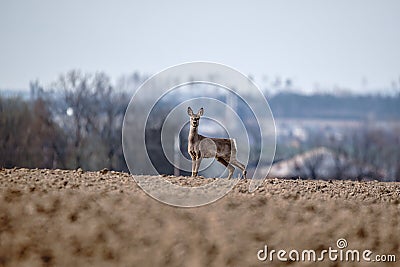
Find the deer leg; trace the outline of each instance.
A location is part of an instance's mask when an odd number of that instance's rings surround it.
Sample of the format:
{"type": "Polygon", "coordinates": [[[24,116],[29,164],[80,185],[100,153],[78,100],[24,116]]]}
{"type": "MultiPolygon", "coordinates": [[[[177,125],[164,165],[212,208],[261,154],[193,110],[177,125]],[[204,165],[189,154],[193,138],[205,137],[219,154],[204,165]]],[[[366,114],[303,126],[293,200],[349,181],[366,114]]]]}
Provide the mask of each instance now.
{"type": "Polygon", "coordinates": [[[195,164],[196,156],[194,152],[193,151],[189,151],[190,157],[191,155],[192,163],[192,177],[196,176],[195,175],[195,164]]]}
{"type": "Polygon", "coordinates": [[[228,179],[232,179],[231,178],[233,175],[235,169],[230,163],[228,166],[228,173],[229,171],[228,179]]]}
{"type": "Polygon", "coordinates": [[[195,177],[195,163],[196,163],[195,159],[192,158],[192,177],[195,177]]]}
{"type": "Polygon", "coordinates": [[[196,177],[198,176],[198,172],[202,158],[203,157],[198,157],[195,161],[195,165],[194,169],[195,168],[194,172],[194,176],[196,177]]]}
{"type": "Polygon", "coordinates": [[[245,179],[246,177],[247,172],[245,166],[245,165],[240,162],[235,158],[233,159],[232,159],[230,163],[235,166],[236,166],[242,170],[242,175],[245,179]]]}
{"type": "Polygon", "coordinates": [[[232,176],[234,171],[234,167],[230,164],[224,159],[219,157],[217,157],[217,161],[224,165],[224,166],[228,168],[229,176],[228,174],[228,178],[229,180],[232,176]]]}

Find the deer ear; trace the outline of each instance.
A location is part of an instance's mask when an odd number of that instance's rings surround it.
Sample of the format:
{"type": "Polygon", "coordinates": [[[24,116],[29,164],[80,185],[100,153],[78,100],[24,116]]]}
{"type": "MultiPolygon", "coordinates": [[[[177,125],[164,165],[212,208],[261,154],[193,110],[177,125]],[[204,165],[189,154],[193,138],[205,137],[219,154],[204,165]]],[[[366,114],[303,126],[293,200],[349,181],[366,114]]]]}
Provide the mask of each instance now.
{"type": "Polygon", "coordinates": [[[190,106],[189,108],[188,106],[188,108],[187,112],[189,116],[193,116],[194,114],[193,115],[193,111],[190,106]]]}
{"type": "Polygon", "coordinates": [[[202,116],[204,114],[204,110],[205,109],[201,108],[198,113],[199,116],[202,116]]]}

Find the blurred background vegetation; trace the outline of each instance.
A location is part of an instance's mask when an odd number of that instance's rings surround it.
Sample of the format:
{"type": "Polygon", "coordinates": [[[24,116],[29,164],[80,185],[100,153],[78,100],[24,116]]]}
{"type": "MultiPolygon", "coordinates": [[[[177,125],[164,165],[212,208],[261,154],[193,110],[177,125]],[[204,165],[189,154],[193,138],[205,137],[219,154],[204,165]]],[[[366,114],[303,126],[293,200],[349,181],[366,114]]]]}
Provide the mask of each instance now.
{"type": "MultiPolygon", "coordinates": [[[[44,86],[37,81],[30,83],[30,90],[21,92],[2,90],[0,96],[0,166],[7,168],[17,167],[98,170],[104,168],[120,171],[128,171],[123,155],[122,147],[121,132],[124,113],[131,97],[137,88],[148,76],[135,73],[125,77],[112,84],[106,73],[83,73],[76,69],[62,75],[50,85],[44,86]]],[[[275,117],[277,130],[277,149],[274,165],[286,171],[282,174],[288,178],[365,179],[375,179],[387,181],[400,180],[400,94],[395,92],[389,95],[370,94],[366,95],[343,93],[328,93],[302,94],[291,88],[271,88],[266,85],[263,89],[275,117]],[[327,168],[335,171],[326,172],[327,168]]],[[[155,148],[152,160],[164,162],[162,152],[155,148]]],[[[165,173],[174,174],[174,167],[166,162],[162,169],[165,173]]],[[[278,177],[280,172],[273,168],[278,177]]],[[[246,119],[246,114],[241,114],[242,118],[246,119]]],[[[165,113],[159,120],[165,119],[165,113]]],[[[250,168],[255,162],[249,162],[250,168]]],[[[237,113],[242,112],[239,106],[237,113]]],[[[177,100],[171,97],[172,102],[177,100]]],[[[156,124],[162,126],[162,122],[156,124]]]]}

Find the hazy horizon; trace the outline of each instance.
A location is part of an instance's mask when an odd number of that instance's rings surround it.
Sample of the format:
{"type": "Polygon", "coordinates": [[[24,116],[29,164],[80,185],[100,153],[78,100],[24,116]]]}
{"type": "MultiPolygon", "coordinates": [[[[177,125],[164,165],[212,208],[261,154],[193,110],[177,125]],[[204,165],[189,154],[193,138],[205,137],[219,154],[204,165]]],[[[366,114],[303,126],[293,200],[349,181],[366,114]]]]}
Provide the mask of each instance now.
{"type": "Polygon", "coordinates": [[[105,71],[114,81],[121,76],[137,71],[148,74],[152,74],[172,65],[190,61],[209,61],[227,64],[247,74],[253,75],[257,84],[263,87],[274,82],[276,78],[291,79],[295,88],[303,92],[345,89],[355,93],[381,92],[386,93],[400,88],[400,37],[398,33],[400,2],[395,0],[375,1],[256,1],[249,4],[224,1],[195,3],[182,1],[172,1],[157,3],[153,1],[112,1],[43,1],[1,1],[0,6],[0,33],[2,37],[0,44],[0,89],[27,89],[30,81],[38,79],[44,86],[57,79],[59,75],[73,69],[80,69],[85,72],[105,71]]]}

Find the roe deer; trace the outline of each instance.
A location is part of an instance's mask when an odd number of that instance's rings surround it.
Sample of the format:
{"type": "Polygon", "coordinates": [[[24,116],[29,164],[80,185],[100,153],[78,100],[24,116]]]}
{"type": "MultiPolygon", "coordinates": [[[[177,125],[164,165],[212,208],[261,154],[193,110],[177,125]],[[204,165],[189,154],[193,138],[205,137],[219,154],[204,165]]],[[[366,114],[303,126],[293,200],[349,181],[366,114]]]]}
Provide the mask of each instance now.
{"type": "Polygon", "coordinates": [[[245,165],[240,162],[236,159],[236,154],[237,150],[235,140],[226,138],[210,138],[198,134],[199,121],[204,112],[203,108],[200,109],[197,114],[194,114],[192,109],[188,106],[188,114],[190,117],[190,129],[188,139],[188,151],[192,159],[192,176],[197,177],[201,161],[204,158],[215,158],[222,164],[227,167],[229,172],[228,179],[232,177],[234,170],[234,165],[242,170],[242,176],[246,179],[246,170],[245,165]]]}

